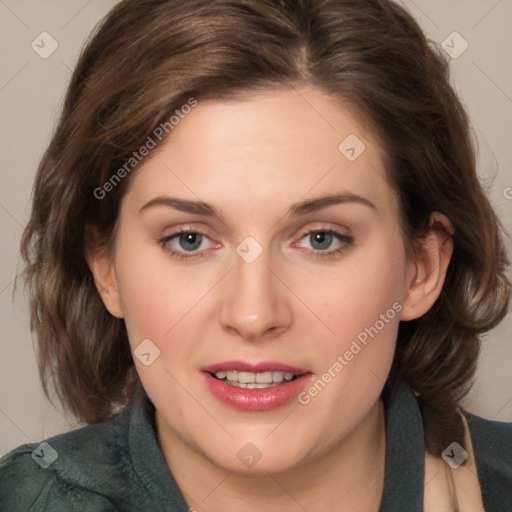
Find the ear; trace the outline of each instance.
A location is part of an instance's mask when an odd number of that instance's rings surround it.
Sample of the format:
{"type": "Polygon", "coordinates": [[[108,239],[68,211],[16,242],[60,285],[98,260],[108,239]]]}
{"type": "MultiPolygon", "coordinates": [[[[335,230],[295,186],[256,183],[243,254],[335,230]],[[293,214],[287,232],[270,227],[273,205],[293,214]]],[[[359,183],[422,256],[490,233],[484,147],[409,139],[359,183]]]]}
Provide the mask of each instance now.
{"type": "Polygon", "coordinates": [[[440,213],[434,212],[430,218],[429,229],[425,236],[415,242],[414,253],[408,274],[408,286],[402,304],[403,308],[400,315],[400,320],[412,320],[420,317],[430,309],[440,295],[445,279],[446,273],[453,251],[453,241],[452,236],[454,229],[448,218],[440,213]]]}
{"type": "Polygon", "coordinates": [[[124,315],[122,311],[113,258],[105,243],[101,241],[96,229],[88,227],[86,231],[86,242],[85,257],[94,279],[96,288],[106,308],[115,317],[123,319],[124,315]]]}

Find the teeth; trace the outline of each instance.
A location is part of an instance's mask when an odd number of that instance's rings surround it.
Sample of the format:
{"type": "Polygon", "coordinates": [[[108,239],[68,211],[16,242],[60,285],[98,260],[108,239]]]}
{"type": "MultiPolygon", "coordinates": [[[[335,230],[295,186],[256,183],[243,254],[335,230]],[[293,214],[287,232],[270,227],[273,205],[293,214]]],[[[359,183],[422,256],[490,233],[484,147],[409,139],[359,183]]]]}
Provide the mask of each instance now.
{"type": "Polygon", "coordinates": [[[238,381],[238,372],[236,371],[228,371],[224,373],[226,373],[226,376],[227,380],[232,381],[238,381]]]}
{"type": "Polygon", "coordinates": [[[254,383],[256,375],[254,373],[246,372],[239,372],[238,377],[238,382],[247,384],[250,383],[254,383]]]}
{"type": "Polygon", "coordinates": [[[272,372],[272,381],[275,382],[280,382],[283,380],[284,376],[284,372],[283,372],[276,371],[272,372]]]}
{"type": "Polygon", "coordinates": [[[289,381],[294,378],[294,374],[290,372],[274,371],[259,372],[257,373],[241,371],[242,372],[234,371],[221,371],[214,373],[218,379],[225,379],[228,384],[240,385],[237,387],[258,388],[269,387],[268,385],[276,384],[280,383],[284,380],[289,381]]]}
{"type": "Polygon", "coordinates": [[[272,383],[273,379],[272,374],[272,372],[268,371],[268,372],[255,373],[255,379],[256,383],[263,383],[267,384],[272,383]]]}
{"type": "Polygon", "coordinates": [[[242,383],[234,381],[228,381],[226,380],[225,382],[230,385],[236,387],[251,389],[260,389],[272,387],[277,386],[280,384],[278,383],[272,383],[268,384],[262,383],[242,383]]]}

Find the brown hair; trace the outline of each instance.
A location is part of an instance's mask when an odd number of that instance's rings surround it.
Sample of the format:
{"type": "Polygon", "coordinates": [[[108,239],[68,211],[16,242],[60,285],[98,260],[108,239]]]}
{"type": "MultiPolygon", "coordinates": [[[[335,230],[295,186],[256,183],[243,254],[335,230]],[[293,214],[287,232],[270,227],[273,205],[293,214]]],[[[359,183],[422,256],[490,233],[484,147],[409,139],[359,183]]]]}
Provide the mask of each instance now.
{"type": "Polygon", "coordinates": [[[442,212],[454,225],[454,251],[441,295],[429,312],[417,320],[400,323],[395,359],[390,378],[401,377],[415,390],[424,416],[427,448],[436,456],[455,439],[463,446],[462,423],[456,409],[472,382],[479,350],[479,335],[496,325],[505,315],[511,287],[505,276],[506,258],[500,235],[500,225],[478,181],[466,114],[449,83],[446,59],[425,38],[417,24],[405,10],[388,0],[123,0],[104,19],[84,49],[71,80],[57,129],[39,167],[35,183],[31,218],[22,237],[22,253],[27,265],[23,278],[31,288],[31,324],[37,335],[39,370],[46,395],[51,381],[61,401],[72,414],[89,423],[103,420],[129,400],[138,381],[123,320],[112,317],[101,302],[84,256],[87,227],[95,228],[107,246],[112,242],[120,203],[132,176],[116,181],[105,200],[94,193],[104,185],[161,124],[190,99],[224,98],[259,89],[311,84],[354,105],[371,123],[386,154],[386,167],[391,185],[398,191],[405,240],[416,240],[426,232],[431,212],[442,212]]]}

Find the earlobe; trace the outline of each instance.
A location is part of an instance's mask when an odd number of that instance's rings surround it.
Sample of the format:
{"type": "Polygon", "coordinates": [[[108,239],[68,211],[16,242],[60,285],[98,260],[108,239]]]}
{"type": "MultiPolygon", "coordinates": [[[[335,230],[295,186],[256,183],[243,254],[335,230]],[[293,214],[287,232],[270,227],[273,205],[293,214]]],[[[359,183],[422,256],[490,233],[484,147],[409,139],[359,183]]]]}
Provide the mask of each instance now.
{"type": "Polygon", "coordinates": [[[98,243],[98,237],[92,230],[88,230],[87,234],[86,249],[85,257],[94,279],[95,286],[107,310],[114,316],[123,319],[124,315],[122,311],[115,269],[112,256],[105,246],[98,243]]]}
{"type": "Polygon", "coordinates": [[[453,241],[452,237],[454,230],[449,218],[435,211],[430,218],[430,226],[426,235],[415,243],[414,260],[410,262],[409,282],[402,305],[401,320],[411,320],[421,317],[431,308],[439,296],[443,287],[447,270],[453,251],[453,241]]]}

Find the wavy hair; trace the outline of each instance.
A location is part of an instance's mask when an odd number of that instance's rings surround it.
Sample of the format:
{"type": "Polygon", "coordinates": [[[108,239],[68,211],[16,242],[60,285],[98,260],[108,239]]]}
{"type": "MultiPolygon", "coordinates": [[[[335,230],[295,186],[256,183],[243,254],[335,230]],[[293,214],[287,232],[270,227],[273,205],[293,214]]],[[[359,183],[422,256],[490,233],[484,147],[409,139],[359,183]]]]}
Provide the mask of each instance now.
{"type": "Polygon", "coordinates": [[[415,390],[424,418],[426,448],[436,456],[455,439],[464,444],[459,402],[471,385],[479,352],[480,335],[495,326],[506,314],[511,287],[505,275],[507,262],[499,222],[477,179],[474,150],[466,113],[450,84],[447,60],[436,46],[427,41],[419,26],[405,10],[389,0],[121,0],[101,22],[85,46],[74,71],[55,133],[39,165],[34,187],[31,217],[22,237],[21,248],[26,267],[21,277],[30,290],[31,326],[36,335],[39,370],[44,391],[49,398],[51,385],[67,411],[88,424],[104,420],[129,401],[138,382],[124,321],[111,316],[102,303],[84,256],[90,227],[97,231],[106,247],[112,244],[121,200],[136,169],[113,186],[105,201],[96,193],[132,156],[154,131],[190,99],[228,98],[258,90],[310,84],[350,103],[369,121],[384,151],[389,184],[398,192],[404,240],[417,240],[426,232],[431,212],[440,211],[452,221],[454,249],[441,296],[427,314],[413,321],[400,323],[395,356],[389,382],[400,376],[415,390]]]}

